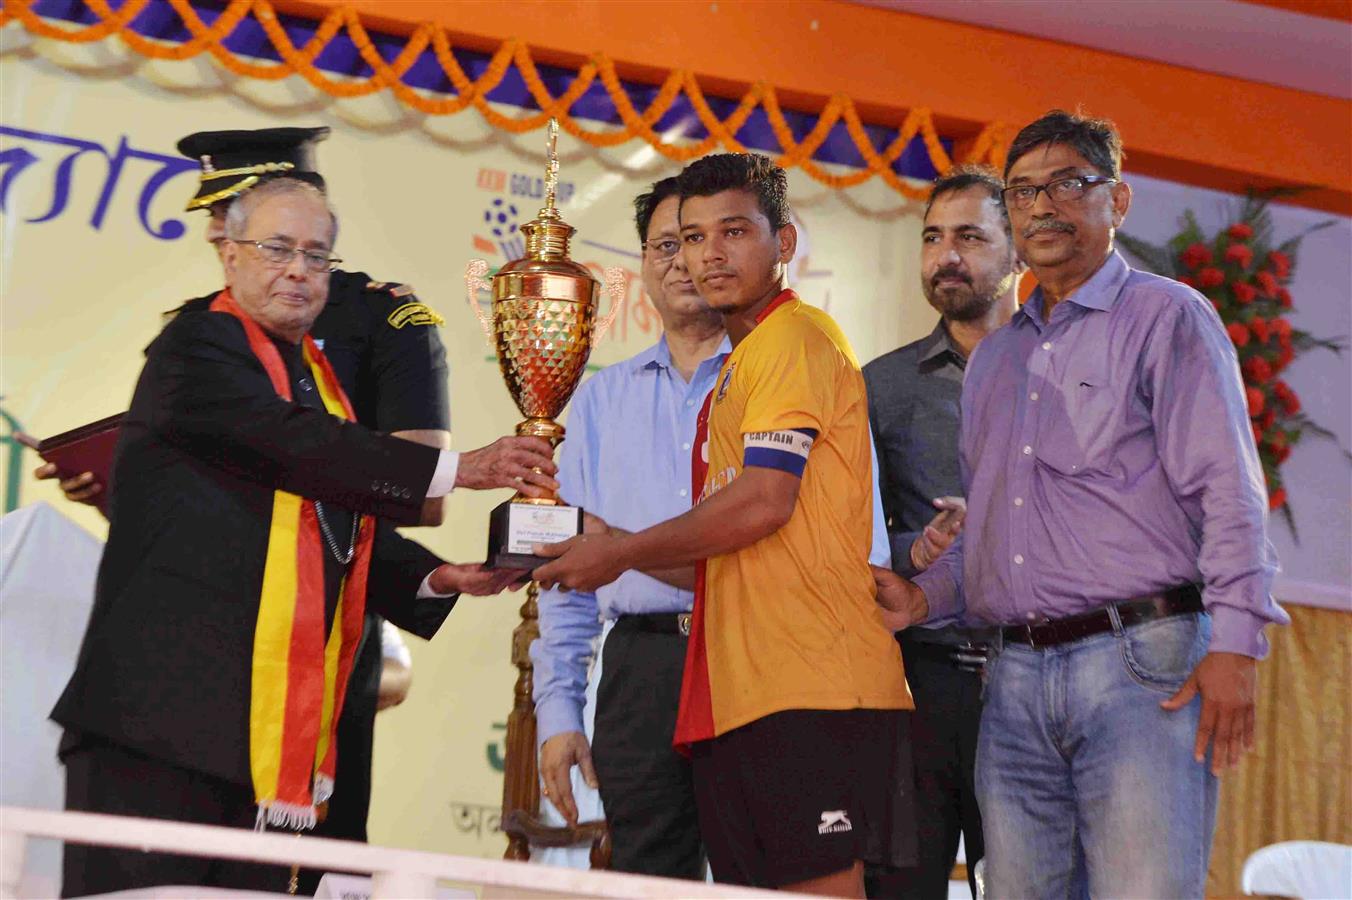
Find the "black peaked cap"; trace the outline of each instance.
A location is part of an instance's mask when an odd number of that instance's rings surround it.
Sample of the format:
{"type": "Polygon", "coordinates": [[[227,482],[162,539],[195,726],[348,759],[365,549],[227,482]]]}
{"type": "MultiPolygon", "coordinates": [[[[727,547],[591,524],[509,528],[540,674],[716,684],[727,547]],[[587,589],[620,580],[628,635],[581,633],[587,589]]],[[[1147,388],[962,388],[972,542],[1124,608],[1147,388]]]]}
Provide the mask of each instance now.
{"type": "Polygon", "coordinates": [[[284,175],[306,181],[323,190],[325,185],[315,166],[315,145],[329,136],[329,127],[286,128],[197,132],[182,139],[176,144],[179,152],[198,161],[202,168],[198,191],[185,208],[189,211],[209,207],[216,203],[235,198],[268,176],[284,175]]]}

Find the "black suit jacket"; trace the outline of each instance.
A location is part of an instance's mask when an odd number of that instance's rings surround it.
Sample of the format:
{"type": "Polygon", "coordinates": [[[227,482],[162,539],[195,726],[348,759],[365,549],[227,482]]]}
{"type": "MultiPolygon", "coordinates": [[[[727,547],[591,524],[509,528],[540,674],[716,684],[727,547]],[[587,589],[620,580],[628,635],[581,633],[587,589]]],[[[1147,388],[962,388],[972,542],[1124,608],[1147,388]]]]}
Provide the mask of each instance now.
{"type": "Polygon", "coordinates": [[[71,731],[93,734],[168,762],[247,785],[251,659],[274,491],[278,489],[383,518],[376,535],[367,600],[376,611],[407,631],[430,638],[450,610],[454,598],[415,599],[422,580],[442,560],[397,534],[389,523],[416,523],[439,455],[435,449],[373,432],[310,407],[280,399],[233,315],[190,310],[176,317],[150,346],[115,456],[109,537],[98,575],[95,603],[74,674],[51,717],[71,731]]]}

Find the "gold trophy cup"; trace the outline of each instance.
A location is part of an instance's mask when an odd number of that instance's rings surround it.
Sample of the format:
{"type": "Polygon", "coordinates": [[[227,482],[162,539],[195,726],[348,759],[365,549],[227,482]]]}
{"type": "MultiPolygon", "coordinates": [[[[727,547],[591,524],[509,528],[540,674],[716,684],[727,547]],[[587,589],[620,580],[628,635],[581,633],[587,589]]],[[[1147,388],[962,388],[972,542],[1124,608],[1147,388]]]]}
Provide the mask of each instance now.
{"type": "MultiPolygon", "coordinates": [[[[597,322],[599,283],[587,268],[569,259],[569,242],[576,230],[564,222],[556,207],[558,175],[557,121],[550,119],[544,207],[533,220],[522,226],[526,255],[506,264],[487,281],[488,263],[472,259],[465,273],[468,300],[495,351],[508,390],[525,420],[516,427],[517,435],[542,437],[555,447],[564,439],[565,429],[555,421],[575,391],[591,352],[617,316],[626,286],[622,268],[606,269],[607,287],[613,306],[605,318],[597,322]],[[492,292],[492,316],[481,311],[477,298],[479,290],[490,287],[492,292]]],[[[490,516],[488,567],[529,569],[548,561],[531,553],[532,545],[563,541],[582,532],[582,509],[564,504],[556,495],[534,498],[519,493],[493,510],[490,516]]]]}

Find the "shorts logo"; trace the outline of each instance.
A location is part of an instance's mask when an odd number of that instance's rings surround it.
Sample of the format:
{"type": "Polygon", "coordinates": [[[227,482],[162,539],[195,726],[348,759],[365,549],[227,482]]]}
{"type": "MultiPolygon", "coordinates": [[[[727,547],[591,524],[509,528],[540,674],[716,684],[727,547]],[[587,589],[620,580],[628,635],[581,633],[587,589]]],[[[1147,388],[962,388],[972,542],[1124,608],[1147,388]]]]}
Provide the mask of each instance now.
{"type": "Polygon", "coordinates": [[[719,402],[723,400],[728,390],[731,379],[736,366],[735,362],[727,370],[720,384],[715,398],[715,402],[719,402]]]}
{"type": "Polygon", "coordinates": [[[824,834],[846,832],[852,831],[852,825],[845,810],[836,810],[834,811],[822,811],[821,816],[821,821],[818,826],[818,834],[824,834]]]}

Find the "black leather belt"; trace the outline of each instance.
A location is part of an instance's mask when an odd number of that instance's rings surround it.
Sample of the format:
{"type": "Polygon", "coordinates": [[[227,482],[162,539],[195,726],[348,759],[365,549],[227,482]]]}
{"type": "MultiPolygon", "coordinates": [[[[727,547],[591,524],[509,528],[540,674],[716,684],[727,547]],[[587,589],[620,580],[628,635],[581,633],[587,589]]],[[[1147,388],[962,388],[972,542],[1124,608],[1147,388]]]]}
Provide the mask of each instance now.
{"type": "MultiPolygon", "coordinates": [[[[1112,630],[1112,621],[1107,607],[1094,612],[1069,618],[1003,627],[1001,633],[1004,642],[1025,645],[1035,648],[1063,644],[1112,630]]],[[[1189,584],[1154,596],[1133,599],[1110,605],[1116,609],[1124,628],[1150,621],[1183,614],[1203,612],[1204,608],[1198,586],[1189,584]]]]}
{"type": "Polygon", "coordinates": [[[689,637],[691,625],[691,612],[681,613],[662,613],[623,615],[617,618],[616,627],[627,626],[646,632],[677,635],[689,637]]]}

